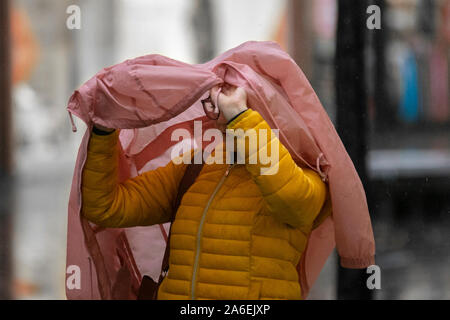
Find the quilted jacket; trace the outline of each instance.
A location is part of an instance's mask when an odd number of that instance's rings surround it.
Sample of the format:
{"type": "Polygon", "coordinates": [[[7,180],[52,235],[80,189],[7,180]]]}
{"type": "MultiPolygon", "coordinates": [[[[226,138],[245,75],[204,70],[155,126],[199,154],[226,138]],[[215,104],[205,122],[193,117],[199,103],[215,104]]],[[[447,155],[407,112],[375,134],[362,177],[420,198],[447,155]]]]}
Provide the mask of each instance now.
{"type": "MultiPolygon", "coordinates": [[[[183,197],[173,225],[170,246],[169,272],[159,288],[158,299],[301,299],[301,292],[296,267],[305,249],[308,236],[328,193],[328,187],[313,170],[297,166],[284,146],[274,137],[269,135],[267,141],[259,141],[258,148],[279,147],[279,163],[275,174],[261,175],[262,163],[230,164],[206,164],[193,184],[183,197]]],[[[112,134],[104,136],[93,134],[89,141],[88,154],[82,177],[82,214],[90,221],[102,227],[126,227],[151,225],[165,223],[170,220],[172,204],[187,165],[170,162],[165,166],[119,183],[117,178],[118,134],[117,130],[112,134]]],[[[227,125],[231,129],[271,130],[258,112],[249,109],[227,125]]],[[[247,148],[245,158],[250,157],[251,151],[247,148]]]]}

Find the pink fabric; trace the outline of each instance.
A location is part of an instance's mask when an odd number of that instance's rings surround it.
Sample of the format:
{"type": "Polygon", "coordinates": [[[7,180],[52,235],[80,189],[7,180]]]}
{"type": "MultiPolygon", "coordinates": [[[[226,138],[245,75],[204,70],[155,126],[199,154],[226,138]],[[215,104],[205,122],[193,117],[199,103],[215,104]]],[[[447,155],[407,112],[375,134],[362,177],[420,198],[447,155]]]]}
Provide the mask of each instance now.
{"type": "Polygon", "coordinates": [[[121,128],[120,139],[122,150],[120,161],[120,181],[166,164],[170,159],[170,151],[174,143],[170,139],[170,132],[179,127],[185,127],[194,134],[193,119],[202,120],[204,128],[215,125],[204,116],[200,100],[209,94],[209,88],[225,82],[246,88],[248,95],[248,106],[259,112],[272,128],[280,129],[280,140],[286,146],[297,164],[315,169],[328,183],[331,195],[332,215],[311,233],[306,250],[298,267],[303,294],[305,298],[331,252],[336,245],[343,267],[364,268],[374,263],[375,246],[364,189],[352,163],[333,125],[305,76],[289,55],[274,42],[257,42],[251,41],[234,48],[205,64],[190,65],[158,55],[147,55],[104,69],[74,92],[68,104],[67,110],[83,120],[88,126],[80,147],[75,168],[69,203],[67,265],[78,265],[81,270],[81,288],[66,288],[68,299],[92,299],[135,298],[141,277],[146,274],[158,279],[165,241],[159,226],[118,229],[105,229],[97,228],[80,216],[81,200],[80,179],[87,152],[87,146],[93,122],[109,127],[121,128]]]}

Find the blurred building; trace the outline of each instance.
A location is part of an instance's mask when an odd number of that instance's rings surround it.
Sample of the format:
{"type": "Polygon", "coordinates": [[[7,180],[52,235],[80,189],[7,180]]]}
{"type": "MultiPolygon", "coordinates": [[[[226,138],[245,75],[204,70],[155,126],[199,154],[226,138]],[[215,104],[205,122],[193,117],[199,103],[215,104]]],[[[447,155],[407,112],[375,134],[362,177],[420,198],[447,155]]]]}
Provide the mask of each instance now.
{"type": "MultiPolygon", "coordinates": [[[[335,86],[336,25],[339,13],[337,0],[226,0],[10,0],[11,4],[21,15],[11,14],[12,25],[26,25],[30,32],[21,39],[26,56],[24,71],[19,73],[12,90],[14,195],[11,207],[13,294],[18,299],[64,299],[67,204],[77,149],[85,129],[84,124],[75,119],[79,131],[73,134],[65,107],[71,92],[101,69],[130,58],[155,52],[189,63],[201,63],[247,40],[275,40],[293,56],[308,76],[330,117],[334,122],[337,116],[335,86]],[[67,29],[66,22],[70,14],[66,11],[70,5],[78,5],[81,15],[81,29],[67,29]]],[[[450,206],[448,197],[450,176],[450,117],[449,86],[450,0],[375,0],[382,9],[382,30],[367,31],[365,52],[368,116],[367,167],[370,184],[370,204],[377,247],[377,263],[382,269],[382,289],[376,292],[375,299],[450,298],[449,254],[450,206]]],[[[336,299],[336,258],[332,255],[311,294],[311,299],[336,299]]]]}

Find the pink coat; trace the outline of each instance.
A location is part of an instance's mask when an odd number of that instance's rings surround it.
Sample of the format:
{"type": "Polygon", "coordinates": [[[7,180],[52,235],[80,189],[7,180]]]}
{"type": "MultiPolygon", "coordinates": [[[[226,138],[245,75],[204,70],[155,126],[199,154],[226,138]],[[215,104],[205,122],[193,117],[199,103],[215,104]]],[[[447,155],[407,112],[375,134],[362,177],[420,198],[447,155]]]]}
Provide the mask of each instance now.
{"type": "Polygon", "coordinates": [[[147,275],[158,278],[165,245],[164,233],[168,228],[158,226],[121,229],[102,229],[80,217],[81,199],[80,181],[93,122],[108,127],[119,128],[122,153],[120,160],[120,181],[166,164],[170,159],[170,151],[175,142],[170,141],[171,131],[181,127],[193,131],[193,119],[202,120],[205,127],[212,125],[204,115],[200,99],[206,97],[210,88],[225,82],[245,88],[248,94],[248,105],[261,114],[271,127],[280,129],[280,139],[297,163],[315,169],[328,182],[331,198],[322,210],[332,210],[332,215],[310,234],[306,250],[298,266],[300,284],[305,298],[314,283],[329,255],[336,246],[343,268],[365,268],[374,263],[375,246],[365,193],[358,175],[332,123],[304,74],[288,54],[275,43],[250,41],[235,48],[204,64],[190,65],[158,55],[146,55],[103,69],[73,93],[67,108],[69,113],[81,118],[88,126],[80,147],[74,173],[69,203],[67,262],[68,267],[66,292],[68,299],[95,299],[134,298],[142,276],[147,275]],[[73,276],[79,271],[78,283],[73,276]]]}

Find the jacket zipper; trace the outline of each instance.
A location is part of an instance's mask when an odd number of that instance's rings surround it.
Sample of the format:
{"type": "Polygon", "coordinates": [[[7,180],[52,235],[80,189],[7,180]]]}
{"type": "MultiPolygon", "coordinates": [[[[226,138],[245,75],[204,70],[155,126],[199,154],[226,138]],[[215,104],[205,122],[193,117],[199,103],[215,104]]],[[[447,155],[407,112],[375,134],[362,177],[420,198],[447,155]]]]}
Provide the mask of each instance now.
{"type": "Polygon", "coordinates": [[[217,193],[223,184],[226,178],[235,164],[230,164],[210,197],[204,210],[203,211],[199,227],[197,234],[196,253],[194,264],[192,280],[191,285],[191,300],[195,300],[195,287],[198,268],[200,252],[200,248],[202,231],[207,212],[209,208],[217,193]]]}

